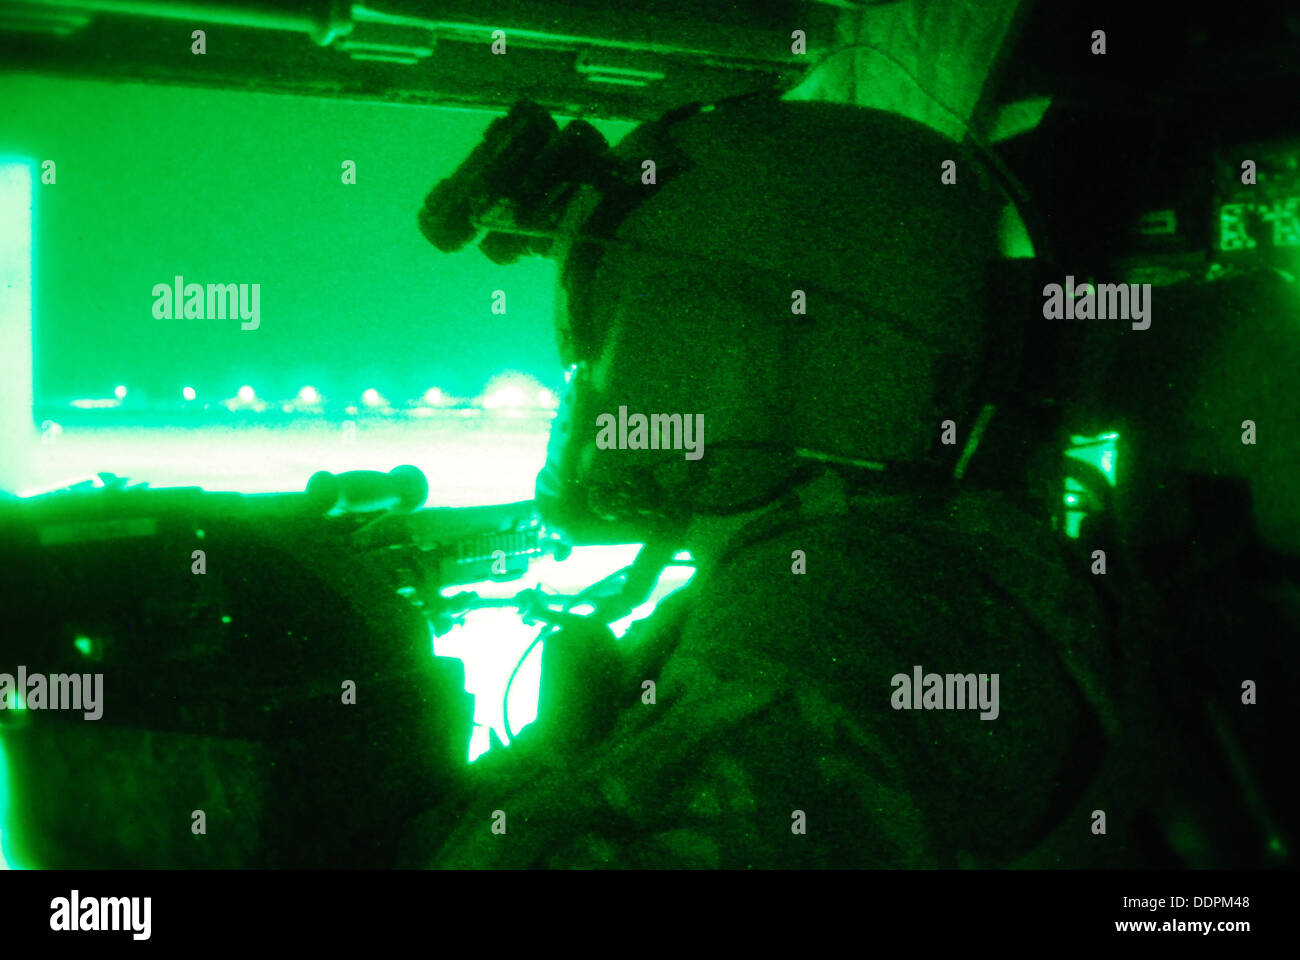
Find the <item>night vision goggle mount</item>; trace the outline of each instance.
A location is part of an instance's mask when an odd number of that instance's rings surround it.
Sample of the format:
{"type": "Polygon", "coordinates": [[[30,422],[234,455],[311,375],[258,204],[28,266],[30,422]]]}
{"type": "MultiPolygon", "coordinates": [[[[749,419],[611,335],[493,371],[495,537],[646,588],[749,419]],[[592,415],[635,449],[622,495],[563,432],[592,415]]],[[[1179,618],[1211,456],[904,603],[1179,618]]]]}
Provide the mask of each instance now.
{"type": "Polygon", "coordinates": [[[615,190],[620,180],[606,140],[589,122],[574,119],[562,132],[553,118],[535,102],[520,101],[504,116],[492,122],[481,143],[451,176],[438,183],[428,195],[418,216],[421,233],[441,252],[455,252],[488,230],[478,247],[492,261],[503,266],[527,254],[548,255],[566,208],[580,187],[587,184],[603,192],[615,190]]]}

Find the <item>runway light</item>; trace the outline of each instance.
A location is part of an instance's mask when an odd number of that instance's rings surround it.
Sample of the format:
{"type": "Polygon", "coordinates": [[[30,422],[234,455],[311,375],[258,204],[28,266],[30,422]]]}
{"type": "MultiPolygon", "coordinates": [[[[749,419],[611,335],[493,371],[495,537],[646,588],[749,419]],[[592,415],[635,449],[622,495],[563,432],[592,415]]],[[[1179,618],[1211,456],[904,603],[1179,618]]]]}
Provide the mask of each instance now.
{"type": "Polygon", "coordinates": [[[516,415],[528,410],[536,409],[542,398],[543,385],[533,376],[516,371],[506,371],[491,378],[484,388],[475,405],[491,411],[502,411],[516,415]]]}
{"type": "Polygon", "coordinates": [[[116,407],[120,405],[120,401],[115,399],[99,398],[82,398],[70,401],[70,406],[80,409],[96,409],[116,407]]]}
{"type": "Polygon", "coordinates": [[[518,386],[510,385],[496,390],[486,398],[483,405],[488,409],[498,409],[524,406],[524,395],[518,386]]]}
{"type": "Polygon", "coordinates": [[[193,401],[196,396],[196,391],[191,387],[185,387],[182,391],[182,395],[186,401],[193,401]]]}
{"type": "Polygon", "coordinates": [[[303,404],[313,405],[319,403],[320,397],[318,391],[313,387],[308,385],[301,388],[298,394],[298,398],[303,404]]]}
{"type": "Polygon", "coordinates": [[[251,403],[255,397],[255,391],[250,385],[244,385],[239,388],[238,393],[239,400],[245,403],[251,403]]]}
{"type": "Polygon", "coordinates": [[[117,385],[114,390],[114,394],[119,400],[124,399],[127,393],[127,388],[123,385],[117,385]]]}

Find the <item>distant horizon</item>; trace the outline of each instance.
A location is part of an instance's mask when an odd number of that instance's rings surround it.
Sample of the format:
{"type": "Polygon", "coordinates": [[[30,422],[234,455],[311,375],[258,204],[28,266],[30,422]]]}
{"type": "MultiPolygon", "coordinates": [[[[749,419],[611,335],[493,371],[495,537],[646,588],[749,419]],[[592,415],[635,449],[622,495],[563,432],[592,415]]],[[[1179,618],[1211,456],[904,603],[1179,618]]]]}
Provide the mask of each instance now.
{"type": "MultiPolygon", "coordinates": [[[[474,397],[501,371],[519,371],[558,393],[564,378],[552,323],[557,267],[539,257],[500,267],[472,246],[456,254],[441,254],[422,238],[415,218],[427,192],[471,154],[496,112],[331,101],[271,94],[8,74],[0,79],[0,155],[33,164],[32,343],[35,398],[107,397],[118,383],[161,398],[190,385],[202,396],[251,382],[265,397],[287,398],[307,383],[332,394],[357,396],[372,386],[392,396],[412,397],[435,385],[455,396],[474,397]],[[154,289],[180,276],[197,284],[259,284],[257,328],[244,329],[240,319],[156,318],[154,289]],[[355,163],[356,183],[341,182],[343,162],[355,163]],[[46,162],[54,161],[55,182],[42,182],[46,162]],[[494,312],[501,291],[506,313],[494,312]]],[[[617,141],[634,124],[597,122],[607,138],[617,141]]]]}

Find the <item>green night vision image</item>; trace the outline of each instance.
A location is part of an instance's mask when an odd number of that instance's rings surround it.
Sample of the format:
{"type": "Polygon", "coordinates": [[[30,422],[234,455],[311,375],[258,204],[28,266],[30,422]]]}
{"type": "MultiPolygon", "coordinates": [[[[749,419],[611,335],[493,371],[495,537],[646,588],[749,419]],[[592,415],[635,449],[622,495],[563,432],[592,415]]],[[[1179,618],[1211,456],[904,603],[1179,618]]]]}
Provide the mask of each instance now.
{"type": "Polygon", "coordinates": [[[1141,27],[1117,4],[778,1],[745,10],[701,3],[377,4],[41,3],[0,11],[0,547],[6,629],[0,643],[0,867],[15,869],[1290,869],[1298,796],[1288,771],[1300,619],[1300,140],[1293,74],[1262,91],[1228,68],[1264,34],[1289,65],[1300,39],[1281,3],[1265,2],[1257,21],[1141,27]],[[1105,309],[1049,310],[1063,289],[1105,309]]]}

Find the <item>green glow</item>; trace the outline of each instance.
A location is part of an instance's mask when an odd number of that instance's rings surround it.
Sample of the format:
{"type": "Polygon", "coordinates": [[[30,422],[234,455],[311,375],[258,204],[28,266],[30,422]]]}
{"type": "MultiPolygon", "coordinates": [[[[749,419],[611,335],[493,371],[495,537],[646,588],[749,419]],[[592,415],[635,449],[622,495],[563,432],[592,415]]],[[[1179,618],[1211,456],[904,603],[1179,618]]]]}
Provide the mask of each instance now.
{"type": "Polygon", "coordinates": [[[1300,246],[1300,197],[1286,197],[1274,204],[1262,203],[1230,203],[1222,205],[1219,212],[1219,248],[1224,251],[1247,250],[1257,247],[1257,238],[1250,236],[1251,216],[1257,221],[1261,231],[1268,232],[1272,247],[1283,248],[1300,246]]]}
{"type": "Polygon", "coordinates": [[[467,763],[472,763],[490,749],[490,736],[487,727],[475,723],[469,742],[467,756],[467,763]]]}
{"type": "Polygon", "coordinates": [[[29,158],[0,158],[0,240],[0,340],[4,345],[0,352],[0,408],[6,412],[0,426],[0,442],[5,452],[0,458],[0,487],[14,489],[28,482],[25,457],[17,452],[28,446],[30,425],[17,415],[17,411],[30,411],[33,402],[31,365],[27,354],[31,352],[33,287],[33,248],[34,244],[33,201],[34,161],[29,158]]]}
{"type": "MultiPolygon", "coordinates": [[[[110,81],[12,72],[0,77],[0,145],[26,157],[57,160],[59,171],[81,171],[37,188],[41,257],[58,270],[37,271],[36,394],[43,401],[112,396],[115,385],[128,388],[116,422],[146,415],[152,403],[183,413],[187,425],[246,385],[275,411],[308,384],[323,398],[360,403],[363,390],[374,388],[401,410],[436,384],[448,397],[477,397],[491,377],[514,370],[555,389],[561,365],[551,322],[558,266],[541,256],[502,266],[468,249],[463,256],[439,256],[411,220],[428,190],[471,153],[503,108],[437,107],[136,82],[124,77],[110,81]],[[275,275],[275,319],[250,332],[224,321],[161,321],[153,316],[151,289],[179,274],[194,283],[261,282],[265,309],[271,309],[268,264],[293,265],[275,275]],[[509,336],[483,336],[480,290],[510,290],[509,336]],[[320,177],[346,158],[383,176],[353,191],[336,176],[320,177]],[[341,270],[321,236],[351,236],[348,270],[341,270]],[[386,319],[383,337],[354,325],[357,311],[386,319]],[[158,229],[178,208],[188,211],[185,230],[158,229]],[[105,184],[150,182],[146,193],[105,189],[105,184]],[[264,147],[269,141],[290,145],[269,162],[264,147]],[[457,344],[458,348],[393,350],[391,346],[457,344]],[[346,131],[347,158],[340,155],[339,131],[346,131]],[[430,155],[430,129],[437,129],[436,150],[430,155]]],[[[0,247],[27,243],[26,215],[10,217],[6,206],[0,247]]],[[[590,118],[610,142],[618,142],[636,123],[590,118]]],[[[388,469],[409,459],[377,455],[355,469],[388,469]]],[[[360,459],[370,435],[362,428],[356,446],[338,452],[360,459]]],[[[337,424],[319,447],[324,453],[341,448],[337,424]]],[[[24,167],[28,182],[43,173],[30,161],[24,167]]],[[[315,463],[294,482],[299,486],[323,464],[315,463]]],[[[0,255],[4,269],[23,262],[0,255]]],[[[89,471],[109,469],[101,459],[89,471]]]]}
{"type": "Polygon", "coordinates": [[[231,617],[228,615],[223,615],[221,618],[221,622],[224,624],[228,624],[231,623],[231,617]]]}
{"type": "Polygon", "coordinates": [[[1247,249],[1256,246],[1256,241],[1248,235],[1245,223],[1244,212],[1248,205],[1242,204],[1225,204],[1220,211],[1220,232],[1219,245],[1221,250],[1228,251],[1247,249]]]}
{"type": "Polygon", "coordinates": [[[1007,104],[998,110],[989,126],[987,138],[990,143],[997,143],[1013,138],[1036,128],[1052,102],[1051,97],[1039,96],[1007,104]]]}
{"type": "Polygon", "coordinates": [[[1118,439],[1119,434],[1115,432],[1102,434],[1091,438],[1076,435],[1072,435],[1071,439],[1071,443],[1076,445],[1089,444],[1105,440],[1113,440],[1118,439]]]}
{"type": "Polygon", "coordinates": [[[1118,434],[1112,432],[1093,437],[1071,436],[1072,448],[1065,452],[1065,456],[1093,466],[1103,474],[1111,487],[1115,487],[1117,482],[1117,446],[1118,434]]]}
{"type": "Polygon", "coordinates": [[[2,736],[0,736],[0,870],[21,869],[12,851],[12,840],[6,841],[6,837],[11,839],[14,833],[9,819],[10,799],[9,767],[2,736]]]}
{"type": "Polygon", "coordinates": [[[86,657],[90,657],[94,649],[93,643],[90,639],[83,636],[79,636],[74,640],[74,645],[81,654],[86,657]]]}
{"type": "MultiPolygon", "coordinates": [[[[468,761],[472,762],[489,749],[491,730],[504,745],[511,739],[505,731],[503,701],[510,676],[519,658],[538,635],[541,626],[523,624],[516,611],[509,608],[486,608],[466,613],[463,624],[442,637],[433,637],[434,655],[460,659],[465,668],[465,690],[474,697],[473,727],[468,748],[468,761]]],[[[520,667],[510,688],[510,720],[516,734],[537,718],[542,645],[538,644],[520,667]]],[[[515,581],[506,584],[482,583],[466,585],[465,589],[484,595],[507,596],[526,588],[527,582],[515,581]]]]}
{"type": "MultiPolygon", "coordinates": [[[[15,837],[17,832],[11,819],[11,799],[12,795],[10,767],[6,753],[3,734],[0,732],[0,870],[9,869],[27,869],[28,865],[21,863],[16,853],[15,837]]],[[[9,711],[23,711],[27,710],[23,697],[15,691],[15,705],[9,711]]]]}
{"type": "Polygon", "coordinates": [[[685,586],[694,574],[694,567],[672,565],[665,568],[649,598],[646,602],[635,608],[625,617],[610,623],[610,628],[617,638],[621,639],[635,622],[649,617],[662,599],[669,594],[685,586]]]}
{"type": "MultiPolygon", "coordinates": [[[[1116,484],[1117,433],[1111,432],[1092,437],[1071,436],[1072,448],[1065,451],[1065,456],[1090,465],[1100,471],[1113,489],[1116,484]]],[[[1063,498],[1065,529],[1066,536],[1071,539],[1079,539],[1082,524],[1089,512],[1083,508],[1089,502],[1083,495],[1087,490],[1079,480],[1071,476],[1066,476],[1063,498]]]]}
{"type": "Polygon", "coordinates": [[[1035,257],[1035,250],[1026,225],[1016,208],[1008,203],[1002,210],[999,228],[999,245],[1002,256],[1007,259],[1031,259],[1035,257]]]}
{"type": "Polygon", "coordinates": [[[504,409],[468,422],[453,411],[442,411],[424,420],[359,424],[356,443],[341,442],[340,425],[319,418],[268,426],[175,428],[65,426],[59,443],[42,448],[41,456],[32,462],[33,482],[18,487],[24,496],[43,493],[107,470],[155,486],[202,486],[205,490],[250,493],[302,491],[315,471],[386,470],[395,464],[412,463],[430,479],[429,506],[474,506],[532,499],[537,475],[544,463],[551,420],[504,409]],[[458,464],[455,472],[446,470],[447,463],[458,464]]]}
{"type": "MultiPolygon", "coordinates": [[[[503,701],[510,675],[523,653],[536,638],[542,626],[523,624],[516,610],[509,608],[485,608],[468,613],[463,624],[444,636],[430,638],[433,655],[461,659],[465,669],[465,690],[475,697],[474,720],[467,751],[467,761],[472,762],[490,749],[492,731],[503,745],[511,742],[505,728],[503,701]]],[[[639,544],[576,548],[562,564],[550,559],[535,562],[525,578],[502,583],[489,581],[447,589],[447,594],[469,589],[483,597],[508,598],[530,587],[543,586],[551,592],[572,595],[634,561],[639,544]]],[[[537,718],[544,644],[537,644],[520,666],[509,691],[509,718],[515,735],[537,718]]],[[[686,585],[693,573],[693,567],[675,564],[665,568],[646,602],[609,626],[619,639],[635,622],[649,616],[663,597],[686,585]]],[[[591,609],[584,603],[572,611],[579,614],[591,609]]],[[[679,554],[677,559],[689,559],[689,555],[679,554]]]]}

